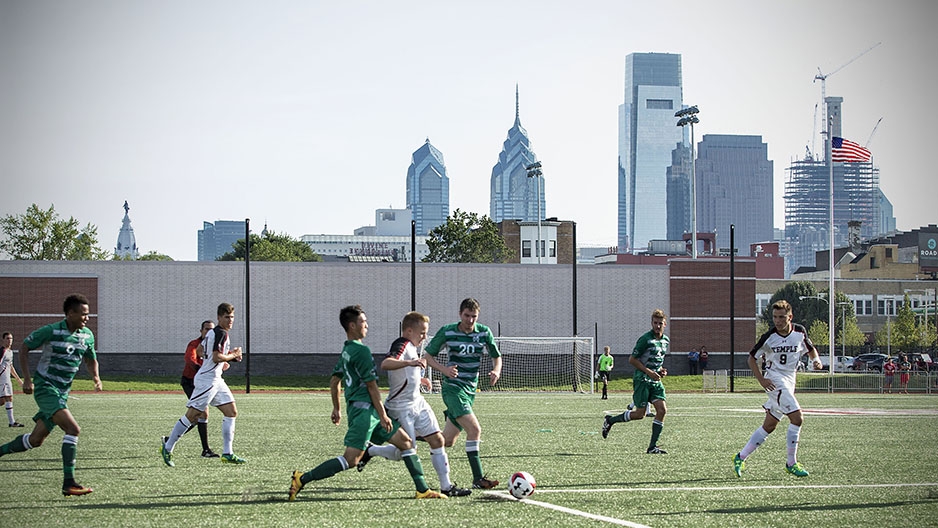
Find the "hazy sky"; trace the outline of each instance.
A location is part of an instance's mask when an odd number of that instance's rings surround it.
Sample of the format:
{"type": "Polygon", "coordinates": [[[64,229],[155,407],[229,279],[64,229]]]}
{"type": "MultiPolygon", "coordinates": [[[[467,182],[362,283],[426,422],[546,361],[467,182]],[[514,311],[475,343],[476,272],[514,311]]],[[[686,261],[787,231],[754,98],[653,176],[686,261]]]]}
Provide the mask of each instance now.
{"type": "Polygon", "coordinates": [[[450,208],[489,214],[490,173],[515,118],[515,84],[520,84],[520,116],[544,169],[547,215],[578,222],[578,242],[615,245],[617,233],[617,110],[624,97],[624,57],[631,52],[666,52],[682,54],[684,102],[700,106],[697,141],[706,133],[762,135],[775,169],[775,226],[784,226],[782,192],[790,160],[802,157],[810,141],[821,84],[813,81],[818,69],[831,72],[879,41],[881,45],[827,79],[827,95],[843,96],[844,136],[864,144],[879,118],[883,119],[870,146],[901,230],[938,222],[931,125],[936,79],[938,2],[817,1],[482,1],[466,2],[176,1],[0,1],[0,214],[21,214],[32,202],[97,226],[102,247],[114,249],[127,199],[139,250],[165,253],[177,260],[195,260],[202,221],[251,219],[258,233],[266,220],[272,230],[292,235],[349,233],[373,222],[375,208],[405,207],[406,175],[412,153],[428,139],[443,153],[450,180],[450,208]]]}

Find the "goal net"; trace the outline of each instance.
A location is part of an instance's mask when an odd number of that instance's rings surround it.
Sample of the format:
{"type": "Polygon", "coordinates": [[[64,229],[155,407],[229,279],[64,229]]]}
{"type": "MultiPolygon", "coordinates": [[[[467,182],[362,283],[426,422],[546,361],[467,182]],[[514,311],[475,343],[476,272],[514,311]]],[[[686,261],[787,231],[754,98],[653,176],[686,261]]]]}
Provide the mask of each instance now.
{"type": "MultiPolygon", "coordinates": [[[[490,385],[487,374],[492,368],[492,359],[485,352],[479,370],[478,390],[483,391],[543,391],[592,393],[594,380],[594,350],[592,337],[495,337],[502,360],[501,377],[494,387],[490,385]]],[[[442,378],[440,372],[427,369],[434,391],[438,391],[442,378]]],[[[446,365],[448,360],[448,352],[445,347],[436,358],[441,364],[446,365]]],[[[428,336],[426,343],[433,337],[428,336]]]]}

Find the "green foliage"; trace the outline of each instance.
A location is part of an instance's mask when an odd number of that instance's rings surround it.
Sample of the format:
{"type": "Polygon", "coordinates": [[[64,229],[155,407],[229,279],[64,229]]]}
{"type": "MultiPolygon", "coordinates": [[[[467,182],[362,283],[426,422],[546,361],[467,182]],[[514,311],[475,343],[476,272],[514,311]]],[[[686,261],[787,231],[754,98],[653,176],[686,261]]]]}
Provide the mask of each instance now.
{"type": "Polygon", "coordinates": [[[805,281],[795,281],[787,284],[781,288],[772,296],[768,305],[762,314],[762,318],[769,326],[773,326],[771,306],[779,300],[787,300],[793,309],[793,321],[809,328],[812,321],[818,318],[818,314],[815,303],[824,302],[809,298],[819,295],[812,283],[805,281]],[[807,297],[803,302],[800,297],[807,297]]]}
{"type": "Polygon", "coordinates": [[[174,259],[167,255],[159,253],[155,251],[151,251],[147,253],[138,257],[137,260],[144,261],[173,261],[174,259]]]}
{"type": "Polygon", "coordinates": [[[859,328],[855,318],[851,319],[848,315],[846,326],[846,337],[845,342],[846,346],[860,346],[866,344],[867,340],[866,336],[859,328]]]}
{"type": "Polygon", "coordinates": [[[759,318],[756,323],[756,336],[755,340],[757,340],[772,327],[763,319],[759,318]]]}
{"type": "Polygon", "coordinates": [[[808,328],[808,338],[816,345],[822,345],[826,346],[829,345],[829,328],[827,322],[820,320],[814,320],[808,328]]]}
{"type": "Polygon", "coordinates": [[[4,237],[0,244],[0,250],[10,255],[13,260],[106,260],[112,255],[100,247],[97,238],[97,228],[89,223],[79,229],[79,221],[71,216],[68,220],[61,219],[52,204],[48,210],[41,210],[35,203],[27,207],[26,213],[19,215],[7,215],[0,219],[0,228],[4,237]]]}
{"type": "Polygon", "coordinates": [[[428,254],[422,262],[473,263],[499,263],[509,261],[515,253],[506,246],[503,239],[499,236],[497,224],[487,216],[456,209],[447,219],[445,223],[431,230],[427,238],[428,254]]]}
{"type": "MultiPolygon", "coordinates": [[[[251,247],[250,252],[250,260],[255,261],[302,262],[321,262],[322,258],[311,249],[309,245],[286,234],[279,234],[269,230],[265,236],[250,234],[251,247]]],[[[239,239],[233,246],[233,251],[224,254],[216,259],[219,261],[245,261],[245,239],[239,239]]]]}
{"type": "Polygon", "coordinates": [[[910,299],[908,294],[906,294],[902,304],[898,309],[892,336],[892,344],[893,348],[908,350],[919,343],[920,339],[920,333],[916,331],[916,324],[915,315],[911,307],[910,299]]]}
{"type": "Polygon", "coordinates": [[[893,343],[892,339],[895,334],[894,321],[888,321],[881,329],[874,334],[874,345],[881,347],[886,347],[893,343]]]}

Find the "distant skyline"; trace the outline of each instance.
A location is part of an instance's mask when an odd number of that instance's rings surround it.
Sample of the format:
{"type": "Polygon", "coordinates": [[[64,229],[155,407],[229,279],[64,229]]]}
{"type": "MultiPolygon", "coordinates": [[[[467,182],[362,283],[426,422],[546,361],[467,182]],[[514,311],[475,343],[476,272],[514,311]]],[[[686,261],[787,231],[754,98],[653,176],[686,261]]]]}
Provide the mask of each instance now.
{"type": "Polygon", "coordinates": [[[329,4],[283,0],[267,2],[89,0],[78,3],[0,1],[0,176],[3,182],[0,215],[21,214],[32,203],[97,226],[101,247],[115,249],[126,199],[140,254],[155,250],[178,260],[196,260],[202,221],[251,219],[253,226],[291,234],[347,234],[374,221],[375,209],[405,206],[406,179],[412,153],[428,139],[444,156],[450,183],[450,208],[489,214],[489,179],[515,114],[515,84],[520,86],[520,115],[543,168],[546,208],[551,216],[576,221],[580,244],[617,244],[617,111],[624,98],[625,56],[638,52],[678,53],[682,56],[683,102],[700,107],[697,140],[708,134],[761,135],[774,166],[774,227],[784,227],[783,191],[787,168],[812,143],[816,104],[821,100],[818,67],[827,74],[826,95],[843,97],[844,137],[865,145],[878,119],[883,118],[869,146],[901,231],[938,222],[938,184],[932,173],[930,95],[938,85],[933,56],[938,49],[937,3],[858,1],[752,3],[743,1],[645,3],[602,0],[581,5],[557,1],[476,2],[459,6],[430,2],[329,4]],[[839,71],[834,71],[877,42],[883,43],[839,71]]]}

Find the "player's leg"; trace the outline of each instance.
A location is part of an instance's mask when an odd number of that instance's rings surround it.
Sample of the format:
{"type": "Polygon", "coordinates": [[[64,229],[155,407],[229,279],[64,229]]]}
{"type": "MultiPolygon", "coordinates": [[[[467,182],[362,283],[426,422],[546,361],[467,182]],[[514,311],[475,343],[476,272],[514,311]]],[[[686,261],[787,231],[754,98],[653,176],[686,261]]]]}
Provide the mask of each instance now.
{"type": "Polygon", "coordinates": [[[629,407],[630,410],[617,415],[605,415],[601,431],[603,438],[607,438],[613,424],[623,422],[628,422],[634,420],[640,420],[644,418],[649,400],[649,385],[643,381],[636,381],[633,394],[633,405],[629,407]]]}
{"type": "Polygon", "coordinates": [[[237,410],[233,395],[225,382],[222,380],[218,382],[218,390],[211,404],[219,409],[223,413],[222,426],[222,437],[223,445],[221,458],[222,462],[240,464],[247,461],[233,453],[233,441],[235,433],[235,424],[237,416],[237,410]]]}
{"type": "MultiPolygon", "coordinates": [[[[206,458],[216,458],[219,456],[211,450],[208,443],[207,434],[207,423],[208,415],[207,408],[197,420],[197,426],[201,444],[202,444],[202,456],[206,458]]],[[[187,397],[191,399],[191,397],[194,391],[194,380],[186,377],[181,377],[181,385],[187,397]]]]}
{"type": "Polygon", "coordinates": [[[763,406],[765,412],[765,416],[763,424],[753,432],[746,444],[734,457],[734,471],[739,478],[745,466],[744,462],[766,439],[776,428],[782,415],[777,408],[777,397],[775,397],[775,390],[769,396],[768,401],[763,406]]]}
{"type": "Polygon", "coordinates": [[[667,410],[664,389],[661,383],[652,388],[652,395],[653,401],[649,402],[654,406],[656,413],[655,417],[652,423],[652,433],[649,446],[646,452],[650,454],[666,454],[666,452],[658,446],[658,440],[663,429],[663,423],[667,410]]]}
{"type": "MultiPolygon", "coordinates": [[[[415,485],[416,491],[416,498],[446,498],[435,491],[430,490],[424,475],[422,464],[418,457],[414,446],[414,442],[404,429],[398,426],[391,436],[387,441],[401,450],[401,456],[410,475],[415,485]]],[[[385,439],[387,435],[386,431],[380,430],[373,433],[372,440],[377,441],[381,441],[385,439]]]]}
{"type": "Polygon", "coordinates": [[[298,493],[307,483],[328,478],[357,465],[362,456],[373,431],[381,425],[376,411],[372,407],[364,408],[355,407],[350,405],[347,409],[348,419],[348,429],[344,439],[345,451],[343,455],[326,460],[314,468],[306,472],[294,471],[291,478],[288,500],[293,501],[298,493]]]}
{"type": "Polygon", "coordinates": [[[444,444],[445,441],[435,414],[427,402],[423,400],[415,405],[415,411],[413,417],[413,432],[424,438],[430,448],[431,462],[439,478],[441,492],[450,497],[471,495],[471,490],[458,487],[450,478],[450,469],[448,457],[444,444]]]}
{"type": "Polygon", "coordinates": [[[0,398],[0,402],[3,402],[6,413],[7,414],[9,427],[25,427],[16,421],[13,412],[12,389],[12,384],[4,384],[2,391],[4,395],[0,398]]]}
{"type": "Polygon", "coordinates": [[[83,487],[75,481],[75,472],[78,437],[80,433],[80,428],[74,417],[67,408],[61,408],[51,416],[52,422],[64,431],[61,452],[63,467],[63,484],[62,491],[64,495],[84,495],[92,492],[91,488],[83,487]]]}
{"type": "Polygon", "coordinates": [[[38,413],[35,418],[35,425],[32,432],[16,436],[13,440],[0,446],[0,456],[12,453],[24,452],[30,449],[38,447],[42,444],[50,432],[50,428],[55,426],[52,422],[45,418],[41,418],[38,413]]]}

